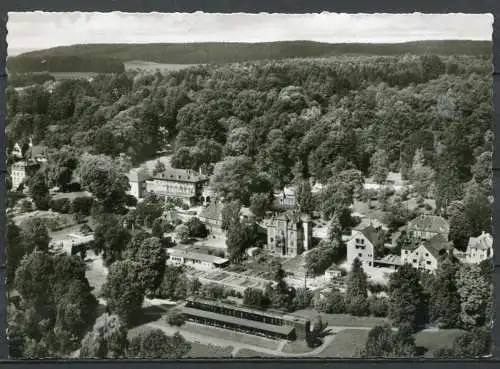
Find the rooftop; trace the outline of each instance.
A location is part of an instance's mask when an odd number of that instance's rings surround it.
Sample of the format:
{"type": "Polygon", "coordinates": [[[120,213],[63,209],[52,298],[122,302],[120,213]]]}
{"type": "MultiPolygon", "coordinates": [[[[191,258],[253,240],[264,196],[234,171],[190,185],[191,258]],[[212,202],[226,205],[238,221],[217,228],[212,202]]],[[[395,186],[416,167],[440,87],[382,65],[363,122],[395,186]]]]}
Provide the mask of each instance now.
{"type": "Polygon", "coordinates": [[[440,216],[432,215],[422,215],[412,220],[408,224],[408,230],[415,230],[436,233],[448,234],[450,229],[449,224],[445,219],[440,216]]]}
{"type": "Polygon", "coordinates": [[[378,227],[376,228],[370,225],[363,228],[356,231],[362,234],[374,245],[384,241],[384,233],[382,229],[378,227]]]}
{"type": "Polygon", "coordinates": [[[147,170],[144,168],[135,168],[131,170],[130,170],[127,176],[130,182],[140,182],[150,178],[151,177],[147,170]]]}
{"type": "Polygon", "coordinates": [[[493,239],[491,235],[491,234],[483,232],[482,234],[477,237],[470,237],[469,241],[468,246],[469,249],[473,249],[486,250],[492,248],[493,243],[493,239]]]}
{"type": "Polygon", "coordinates": [[[153,176],[153,179],[166,180],[185,182],[196,183],[205,181],[209,178],[195,171],[191,170],[182,169],[178,169],[167,167],[165,170],[153,176]]]}
{"type": "Polygon", "coordinates": [[[212,319],[218,321],[245,327],[253,329],[259,329],[265,331],[286,335],[290,334],[294,330],[294,326],[278,325],[273,325],[251,320],[244,319],[226,315],[216,313],[192,308],[184,307],[180,310],[182,310],[185,314],[203,318],[212,319]]]}
{"type": "Polygon", "coordinates": [[[228,259],[221,258],[214,255],[210,255],[202,253],[191,252],[191,251],[173,248],[167,250],[168,254],[177,257],[181,257],[190,259],[194,259],[206,262],[217,264],[221,264],[226,263],[228,259]]]}

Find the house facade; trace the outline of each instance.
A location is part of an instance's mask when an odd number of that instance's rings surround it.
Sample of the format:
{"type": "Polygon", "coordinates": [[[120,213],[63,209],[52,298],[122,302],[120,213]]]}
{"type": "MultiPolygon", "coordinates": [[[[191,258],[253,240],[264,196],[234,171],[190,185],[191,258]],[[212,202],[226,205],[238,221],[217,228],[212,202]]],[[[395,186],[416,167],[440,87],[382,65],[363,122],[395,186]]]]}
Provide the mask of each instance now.
{"type": "Polygon", "coordinates": [[[422,240],[406,246],[401,251],[401,264],[410,264],[416,269],[433,272],[438,268],[442,258],[453,249],[451,245],[442,235],[438,235],[428,240],[422,240]]]}
{"type": "Polygon", "coordinates": [[[481,232],[483,233],[477,237],[470,237],[469,241],[465,255],[464,261],[468,263],[480,263],[493,257],[493,239],[490,233],[481,232]]]}
{"type": "Polygon", "coordinates": [[[21,161],[13,164],[11,168],[11,172],[12,188],[14,191],[18,189],[21,184],[29,177],[31,176],[38,170],[39,166],[37,163],[34,163],[25,161],[21,161]]]}
{"type": "Polygon", "coordinates": [[[142,168],[135,168],[130,171],[127,176],[129,181],[130,188],[128,193],[133,196],[137,199],[143,198],[147,192],[146,185],[146,180],[150,178],[150,176],[146,169],[142,168]]]}
{"type": "Polygon", "coordinates": [[[302,215],[297,212],[289,212],[273,216],[264,223],[267,231],[267,249],[272,253],[285,257],[294,257],[310,249],[312,238],[312,223],[311,218],[307,215],[302,215]]]}
{"type": "Polygon", "coordinates": [[[368,226],[363,229],[355,230],[354,229],[351,237],[347,243],[347,262],[350,267],[356,258],[362,263],[363,267],[373,267],[374,265],[376,247],[384,243],[384,233],[382,229],[378,227],[376,228],[372,226],[368,226]]]}
{"type": "Polygon", "coordinates": [[[157,174],[145,181],[146,185],[146,192],[152,192],[162,197],[169,198],[178,198],[191,205],[201,202],[203,189],[208,182],[209,178],[196,172],[191,170],[168,168],[167,169],[157,174]]]}
{"type": "Polygon", "coordinates": [[[433,215],[420,215],[420,216],[412,220],[408,223],[407,230],[407,234],[412,238],[416,240],[430,240],[435,237],[439,235],[443,237],[447,240],[449,235],[450,229],[449,223],[443,218],[439,216],[433,215]]]}

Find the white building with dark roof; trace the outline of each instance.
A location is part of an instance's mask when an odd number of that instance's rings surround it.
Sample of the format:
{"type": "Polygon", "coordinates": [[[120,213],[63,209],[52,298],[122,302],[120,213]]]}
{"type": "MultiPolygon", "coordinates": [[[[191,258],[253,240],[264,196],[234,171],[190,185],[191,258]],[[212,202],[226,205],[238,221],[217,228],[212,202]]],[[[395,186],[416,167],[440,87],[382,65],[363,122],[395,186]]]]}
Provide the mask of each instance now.
{"type": "Polygon", "coordinates": [[[306,251],[311,247],[312,237],[312,220],[308,215],[304,215],[293,211],[277,215],[266,220],[264,224],[267,230],[267,249],[272,253],[285,257],[294,257],[301,254],[306,251]]]}
{"type": "Polygon", "coordinates": [[[138,199],[143,198],[146,192],[146,181],[151,177],[146,168],[133,168],[127,175],[129,181],[130,189],[128,193],[138,199]]]}
{"type": "Polygon", "coordinates": [[[493,257],[493,239],[492,235],[488,233],[482,232],[482,234],[477,237],[470,237],[469,241],[465,255],[464,261],[468,263],[480,263],[485,260],[489,259],[493,257]]]}
{"type": "Polygon", "coordinates": [[[376,228],[372,226],[368,226],[362,229],[353,230],[353,234],[347,243],[347,262],[350,267],[356,258],[362,263],[363,267],[373,267],[374,265],[376,248],[384,244],[385,234],[381,228],[376,228]]]}
{"type": "Polygon", "coordinates": [[[169,198],[179,198],[192,205],[201,201],[203,189],[209,181],[209,178],[195,171],[181,169],[167,168],[163,171],[156,174],[149,179],[145,181],[146,185],[146,192],[152,192],[162,197],[169,198]]]}
{"type": "Polygon", "coordinates": [[[417,241],[409,245],[404,246],[401,252],[401,264],[410,264],[416,269],[434,272],[438,267],[443,257],[450,252],[453,248],[452,244],[443,236],[438,234],[429,240],[417,241]]]}

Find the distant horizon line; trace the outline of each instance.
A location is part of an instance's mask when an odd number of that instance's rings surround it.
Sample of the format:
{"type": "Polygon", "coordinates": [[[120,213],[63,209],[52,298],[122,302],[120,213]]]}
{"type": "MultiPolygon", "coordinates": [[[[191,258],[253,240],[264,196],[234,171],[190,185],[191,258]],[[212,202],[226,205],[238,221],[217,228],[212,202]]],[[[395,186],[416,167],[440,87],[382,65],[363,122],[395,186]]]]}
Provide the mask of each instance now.
{"type": "Polygon", "coordinates": [[[448,39],[424,39],[401,41],[372,42],[368,41],[354,41],[332,42],[309,40],[304,39],[288,40],[260,41],[204,41],[182,42],[124,42],[80,43],[52,46],[38,49],[24,48],[12,48],[11,51],[17,50],[17,52],[9,52],[9,47],[7,51],[8,56],[17,56],[28,53],[67,47],[95,45],[181,45],[224,44],[260,44],[281,43],[304,42],[333,45],[363,44],[376,45],[388,45],[407,44],[425,42],[493,42],[492,40],[467,38],[452,38],[448,39]]]}

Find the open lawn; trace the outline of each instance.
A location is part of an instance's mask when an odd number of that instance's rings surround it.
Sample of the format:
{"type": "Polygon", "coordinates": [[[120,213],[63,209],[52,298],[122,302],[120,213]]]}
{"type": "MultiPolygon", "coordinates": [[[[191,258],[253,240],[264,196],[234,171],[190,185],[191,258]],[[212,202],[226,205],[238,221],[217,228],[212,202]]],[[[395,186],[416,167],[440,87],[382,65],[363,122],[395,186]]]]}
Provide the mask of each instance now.
{"type": "Polygon", "coordinates": [[[277,358],[280,356],[278,355],[273,355],[260,352],[248,349],[241,349],[236,353],[235,357],[238,358],[277,358]]]}
{"type": "Polygon", "coordinates": [[[160,71],[160,73],[164,73],[173,72],[192,67],[197,66],[197,64],[171,64],[150,62],[138,60],[128,61],[124,63],[126,71],[132,70],[147,71],[160,71]]]}
{"type": "Polygon", "coordinates": [[[351,358],[356,357],[360,357],[360,352],[364,347],[368,336],[369,330],[348,329],[338,332],[332,342],[318,354],[318,357],[327,357],[331,358],[338,357],[347,357],[351,358]]]}
{"type": "Polygon", "coordinates": [[[424,331],[418,332],[415,336],[415,341],[416,345],[420,350],[424,351],[424,356],[432,356],[432,351],[438,348],[443,347],[451,347],[455,339],[465,333],[465,331],[457,329],[448,329],[450,330],[428,331],[424,331]]]}
{"type": "Polygon", "coordinates": [[[315,349],[308,346],[308,344],[303,340],[296,340],[298,341],[294,341],[288,342],[286,343],[282,350],[284,353],[299,354],[306,353],[311,351],[315,349]]]}
{"type": "Polygon", "coordinates": [[[233,347],[230,346],[226,347],[220,347],[218,346],[201,344],[201,343],[190,342],[191,346],[191,350],[189,352],[185,357],[186,358],[231,358],[232,356],[233,347]]]}
{"type": "Polygon", "coordinates": [[[212,337],[240,343],[264,348],[269,349],[277,349],[278,345],[278,342],[267,338],[250,335],[245,334],[229,330],[213,327],[203,325],[190,322],[186,322],[186,324],[182,326],[182,330],[187,331],[192,333],[201,334],[205,336],[212,336],[212,337]]]}

